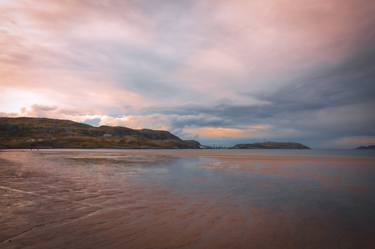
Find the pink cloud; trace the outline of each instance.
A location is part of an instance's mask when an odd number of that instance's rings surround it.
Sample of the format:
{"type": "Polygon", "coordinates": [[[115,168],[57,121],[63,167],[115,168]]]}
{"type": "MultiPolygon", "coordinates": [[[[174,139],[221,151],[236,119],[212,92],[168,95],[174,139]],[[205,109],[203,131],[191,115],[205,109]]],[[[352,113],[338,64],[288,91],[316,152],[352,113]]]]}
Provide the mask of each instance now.
{"type": "Polygon", "coordinates": [[[195,136],[206,137],[206,138],[213,137],[230,137],[235,138],[244,137],[250,135],[248,132],[244,131],[241,129],[235,128],[215,127],[197,127],[193,128],[189,127],[184,129],[184,132],[195,136]]]}
{"type": "Polygon", "coordinates": [[[247,126],[237,127],[187,127],[183,129],[183,132],[192,136],[196,136],[208,138],[222,138],[220,137],[233,138],[256,137],[264,136],[266,131],[268,132],[271,130],[272,126],[265,124],[252,124],[247,126]]]}
{"type": "Polygon", "coordinates": [[[182,132],[188,137],[199,137],[204,139],[207,138],[234,138],[260,139],[275,139],[288,137],[293,136],[298,136],[302,135],[301,132],[292,128],[277,128],[267,124],[252,124],[235,127],[185,127],[182,132]]]}
{"type": "Polygon", "coordinates": [[[204,4],[207,9],[214,7],[204,19],[204,23],[209,31],[209,39],[206,45],[194,51],[186,62],[185,67],[176,73],[176,78],[182,78],[200,82],[195,86],[199,89],[210,88],[219,89],[215,92],[233,92],[233,88],[240,91],[245,89],[250,92],[261,93],[272,91],[290,82],[285,80],[323,66],[332,66],[340,63],[357,50],[358,38],[363,36],[364,30],[370,29],[370,19],[375,9],[374,5],[369,6],[368,1],[345,0],[323,1],[293,1],[289,0],[271,1],[215,1],[216,5],[204,4]]]}
{"type": "MultiPolygon", "coordinates": [[[[119,45],[118,51],[144,48],[146,53],[161,53],[166,59],[178,60],[179,66],[170,71],[163,72],[161,81],[183,82],[180,87],[204,94],[209,90],[212,94],[203,99],[211,104],[223,98],[243,104],[259,104],[259,100],[241,96],[237,92],[242,91],[255,93],[273,91],[284,84],[283,77],[287,77],[326,63],[331,64],[339,63],[356,48],[356,39],[358,33],[363,32],[374,8],[365,1],[293,1],[289,0],[271,1],[209,1],[195,4],[189,20],[176,20],[176,25],[182,22],[188,30],[176,30],[185,38],[186,44],[172,39],[181,37],[163,30],[162,22],[175,14],[162,12],[152,20],[142,5],[126,1],[71,1],[34,1],[8,3],[0,7],[1,36],[0,75],[3,80],[0,85],[9,85],[25,84],[27,88],[35,88],[40,84],[44,88],[59,88],[63,83],[54,81],[63,77],[75,78],[74,82],[81,81],[89,74],[97,74],[89,79],[90,84],[97,85],[106,82],[118,81],[119,74],[132,74],[132,62],[127,60],[125,52],[123,58],[113,58],[117,51],[111,51],[111,47],[119,45]],[[172,58],[183,54],[185,48],[189,50],[188,56],[172,58]],[[171,40],[163,40],[163,35],[171,36],[171,40]]],[[[147,71],[152,70],[152,65],[146,67],[147,71]]]]}

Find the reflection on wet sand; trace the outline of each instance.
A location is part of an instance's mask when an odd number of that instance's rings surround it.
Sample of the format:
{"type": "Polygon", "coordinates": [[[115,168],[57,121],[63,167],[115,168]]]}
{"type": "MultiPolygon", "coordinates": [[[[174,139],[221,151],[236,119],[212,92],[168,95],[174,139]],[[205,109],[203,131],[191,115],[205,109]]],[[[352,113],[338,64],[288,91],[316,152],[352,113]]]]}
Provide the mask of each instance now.
{"type": "Polygon", "coordinates": [[[0,151],[0,248],[301,248],[373,248],[375,228],[375,203],[372,197],[375,193],[375,170],[374,157],[368,156],[313,155],[247,154],[243,152],[219,151],[98,151],[63,150],[34,152],[20,151],[0,151]]]}

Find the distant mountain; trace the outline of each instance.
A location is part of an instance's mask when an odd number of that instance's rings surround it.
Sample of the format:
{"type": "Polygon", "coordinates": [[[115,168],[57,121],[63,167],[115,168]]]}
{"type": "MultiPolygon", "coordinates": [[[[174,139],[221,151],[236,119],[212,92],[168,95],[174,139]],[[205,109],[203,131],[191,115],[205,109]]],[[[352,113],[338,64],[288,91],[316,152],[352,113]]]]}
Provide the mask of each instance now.
{"type": "Polygon", "coordinates": [[[310,148],[304,145],[299,143],[287,142],[264,142],[262,143],[240,144],[238,144],[232,147],[229,148],[231,149],[310,149],[310,148]]]}
{"type": "Polygon", "coordinates": [[[43,118],[33,118],[21,117],[19,118],[0,118],[0,148],[169,148],[190,149],[200,148],[199,142],[193,141],[185,141],[167,131],[144,129],[137,130],[118,126],[114,127],[110,126],[106,126],[94,127],[87,124],[79,123],[68,120],[51,119],[43,118]]]}
{"type": "Polygon", "coordinates": [[[366,146],[360,146],[355,149],[359,150],[375,150],[375,145],[370,145],[366,146]]]}

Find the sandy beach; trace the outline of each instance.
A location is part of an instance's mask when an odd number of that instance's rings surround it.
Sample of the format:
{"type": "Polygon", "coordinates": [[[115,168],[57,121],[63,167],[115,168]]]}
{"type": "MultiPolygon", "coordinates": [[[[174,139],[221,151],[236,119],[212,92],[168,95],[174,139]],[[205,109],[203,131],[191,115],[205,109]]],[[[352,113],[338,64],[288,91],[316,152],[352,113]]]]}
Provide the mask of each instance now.
{"type": "Polygon", "coordinates": [[[0,248],[144,248],[340,248],[371,248],[375,243],[373,235],[375,231],[375,204],[372,197],[375,193],[375,160],[371,155],[310,154],[280,153],[251,153],[235,151],[184,151],[162,150],[158,151],[104,150],[95,151],[71,150],[45,150],[31,151],[0,151],[0,248]]]}

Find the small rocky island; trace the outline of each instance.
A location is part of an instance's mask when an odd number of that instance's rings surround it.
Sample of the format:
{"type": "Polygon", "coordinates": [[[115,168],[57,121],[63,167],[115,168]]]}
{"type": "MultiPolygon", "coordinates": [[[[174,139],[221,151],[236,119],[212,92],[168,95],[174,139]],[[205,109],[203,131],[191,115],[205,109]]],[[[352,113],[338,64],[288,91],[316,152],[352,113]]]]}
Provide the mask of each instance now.
{"type": "Polygon", "coordinates": [[[355,149],[359,150],[375,150],[375,145],[369,145],[365,146],[360,146],[355,149]]]}
{"type": "Polygon", "coordinates": [[[0,149],[33,148],[94,148],[143,149],[163,148],[178,149],[196,149],[200,148],[199,142],[192,140],[183,140],[167,131],[144,129],[133,129],[125,127],[100,126],[96,127],[86,124],[65,120],[42,118],[35,118],[21,117],[19,118],[0,118],[0,149]]]}
{"type": "Polygon", "coordinates": [[[310,148],[304,145],[299,143],[289,142],[264,142],[260,143],[256,143],[242,144],[238,144],[232,147],[229,148],[231,149],[310,149],[310,148]]]}

